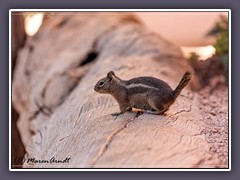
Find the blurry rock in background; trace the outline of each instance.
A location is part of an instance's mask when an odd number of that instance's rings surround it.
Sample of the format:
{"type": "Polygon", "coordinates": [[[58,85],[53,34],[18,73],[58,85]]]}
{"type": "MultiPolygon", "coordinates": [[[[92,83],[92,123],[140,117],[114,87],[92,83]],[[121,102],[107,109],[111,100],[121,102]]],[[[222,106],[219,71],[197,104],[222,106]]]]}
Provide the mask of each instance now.
{"type": "Polygon", "coordinates": [[[181,47],[183,54],[185,58],[189,59],[191,64],[199,78],[202,87],[209,85],[213,86],[217,86],[221,84],[227,85],[228,81],[228,12],[137,12],[137,14],[146,25],[149,28],[174,44],[181,47]]]}
{"type": "MultiPolygon", "coordinates": [[[[181,47],[184,56],[188,59],[191,55],[191,53],[197,53],[200,59],[204,60],[214,55],[216,51],[215,47],[213,46],[216,41],[216,36],[212,35],[205,35],[212,31],[213,25],[219,20],[219,16],[227,18],[229,13],[225,12],[137,12],[137,14],[146,25],[148,28],[157,33],[174,44],[181,47]]],[[[225,45],[228,46],[228,44],[225,45]]]]}
{"type": "MultiPolygon", "coordinates": [[[[181,47],[184,56],[188,59],[191,55],[191,53],[197,53],[200,59],[204,60],[214,55],[216,51],[215,47],[213,45],[216,40],[216,35],[220,28],[220,24],[214,29],[212,29],[213,25],[218,21],[220,15],[223,18],[228,16],[228,12],[134,12],[143,22],[149,29],[163,37],[168,40],[172,43],[176,45],[181,47]]],[[[25,27],[26,33],[30,36],[34,36],[41,24],[44,14],[43,12],[34,12],[32,13],[25,13],[25,27]]]]}
{"type": "Polygon", "coordinates": [[[212,88],[220,87],[218,86],[221,85],[228,85],[228,78],[229,54],[228,41],[229,43],[228,35],[229,37],[228,30],[228,18],[225,16],[220,15],[218,21],[216,21],[211,30],[207,33],[206,32],[206,36],[211,36],[216,38],[216,40],[213,45],[215,49],[215,53],[204,61],[199,60],[201,59],[198,53],[192,52],[190,58],[189,56],[190,63],[195,70],[203,87],[207,85],[216,86],[212,88]]]}
{"type": "Polygon", "coordinates": [[[205,35],[211,30],[213,26],[218,20],[220,15],[227,17],[229,13],[225,12],[136,12],[136,13],[149,29],[157,33],[174,44],[181,47],[198,47],[207,46],[212,44],[215,42],[215,38],[210,36],[205,35]]]}

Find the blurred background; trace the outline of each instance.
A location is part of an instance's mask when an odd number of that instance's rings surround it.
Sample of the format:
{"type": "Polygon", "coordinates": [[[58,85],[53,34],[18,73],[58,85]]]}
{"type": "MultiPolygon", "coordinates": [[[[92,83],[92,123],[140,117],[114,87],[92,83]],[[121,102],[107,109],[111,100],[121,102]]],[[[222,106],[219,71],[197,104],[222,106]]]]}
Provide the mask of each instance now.
{"type": "MultiPolygon", "coordinates": [[[[184,57],[189,60],[190,65],[192,66],[198,76],[200,82],[203,87],[209,84],[212,78],[216,76],[222,75],[226,78],[217,78],[224,83],[228,83],[228,16],[228,12],[133,12],[133,14],[137,16],[149,30],[160,35],[160,36],[176,46],[180,47],[184,57]]],[[[46,13],[38,12],[28,13],[23,13],[24,17],[24,26],[27,36],[33,36],[38,30],[46,13]]],[[[113,15],[121,15],[121,13],[116,13],[113,15]]]]}
{"type": "MultiPolygon", "coordinates": [[[[149,29],[163,37],[172,43],[178,46],[182,49],[184,56],[188,58],[191,54],[193,52],[197,53],[200,57],[203,60],[208,58],[215,54],[216,48],[215,50],[214,45],[217,37],[208,33],[213,30],[214,27],[219,20],[220,17],[228,17],[228,12],[135,12],[134,14],[138,16],[144,23],[149,29]]],[[[25,13],[25,28],[27,35],[32,36],[37,32],[42,22],[43,17],[45,13],[39,13],[25,13]]]]}

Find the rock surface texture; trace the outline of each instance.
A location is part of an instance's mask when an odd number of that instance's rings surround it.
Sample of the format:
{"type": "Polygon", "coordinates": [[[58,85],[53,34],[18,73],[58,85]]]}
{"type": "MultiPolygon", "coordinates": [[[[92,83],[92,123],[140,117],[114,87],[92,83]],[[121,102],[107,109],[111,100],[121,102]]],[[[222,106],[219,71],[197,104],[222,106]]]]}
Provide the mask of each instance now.
{"type": "Polygon", "coordinates": [[[227,89],[222,90],[226,93],[213,94],[194,92],[198,87],[198,82],[193,73],[193,77],[190,84],[183,90],[180,96],[165,115],[157,115],[143,114],[137,117],[135,112],[128,112],[115,118],[110,114],[119,111],[117,102],[111,96],[97,93],[93,89],[96,82],[111,70],[124,80],[140,76],[154,76],[167,82],[174,89],[187,69],[193,71],[183,57],[180,48],[176,47],[161,37],[149,31],[136,17],[126,13],[117,14],[105,13],[78,13],[65,15],[61,13],[46,15],[39,31],[34,37],[28,39],[25,46],[19,54],[14,75],[13,86],[13,104],[19,113],[18,127],[27,152],[25,158],[35,158],[35,162],[39,160],[49,160],[54,157],[56,161],[70,158],[68,162],[41,163],[25,162],[23,167],[28,168],[112,168],[228,168],[228,148],[226,144],[228,140],[228,124],[227,89]]]}

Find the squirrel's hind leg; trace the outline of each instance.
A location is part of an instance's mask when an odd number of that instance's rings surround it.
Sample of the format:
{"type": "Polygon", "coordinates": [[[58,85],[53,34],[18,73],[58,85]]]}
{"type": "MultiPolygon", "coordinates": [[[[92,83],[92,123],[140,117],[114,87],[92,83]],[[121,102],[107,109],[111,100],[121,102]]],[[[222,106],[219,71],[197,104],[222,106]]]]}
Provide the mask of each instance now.
{"type": "Polygon", "coordinates": [[[151,97],[148,101],[149,104],[152,108],[152,110],[145,110],[145,112],[151,114],[158,115],[162,114],[168,110],[168,109],[164,107],[160,99],[159,101],[158,99],[157,103],[155,98],[151,99],[151,97]]]}

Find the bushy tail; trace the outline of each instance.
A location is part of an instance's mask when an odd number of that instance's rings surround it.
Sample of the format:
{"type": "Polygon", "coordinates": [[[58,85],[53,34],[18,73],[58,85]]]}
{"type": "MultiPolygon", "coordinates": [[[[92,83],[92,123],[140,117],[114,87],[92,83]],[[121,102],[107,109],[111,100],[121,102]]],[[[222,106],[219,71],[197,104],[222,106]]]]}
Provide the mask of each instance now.
{"type": "Polygon", "coordinates": [[[188,84],[191,78],[191,72],[187,71],[183,76],[180,82],[176,88],[173,92],[174,93],[174,97],[177,98],[177,97],[185,86],[188,84]]]}

